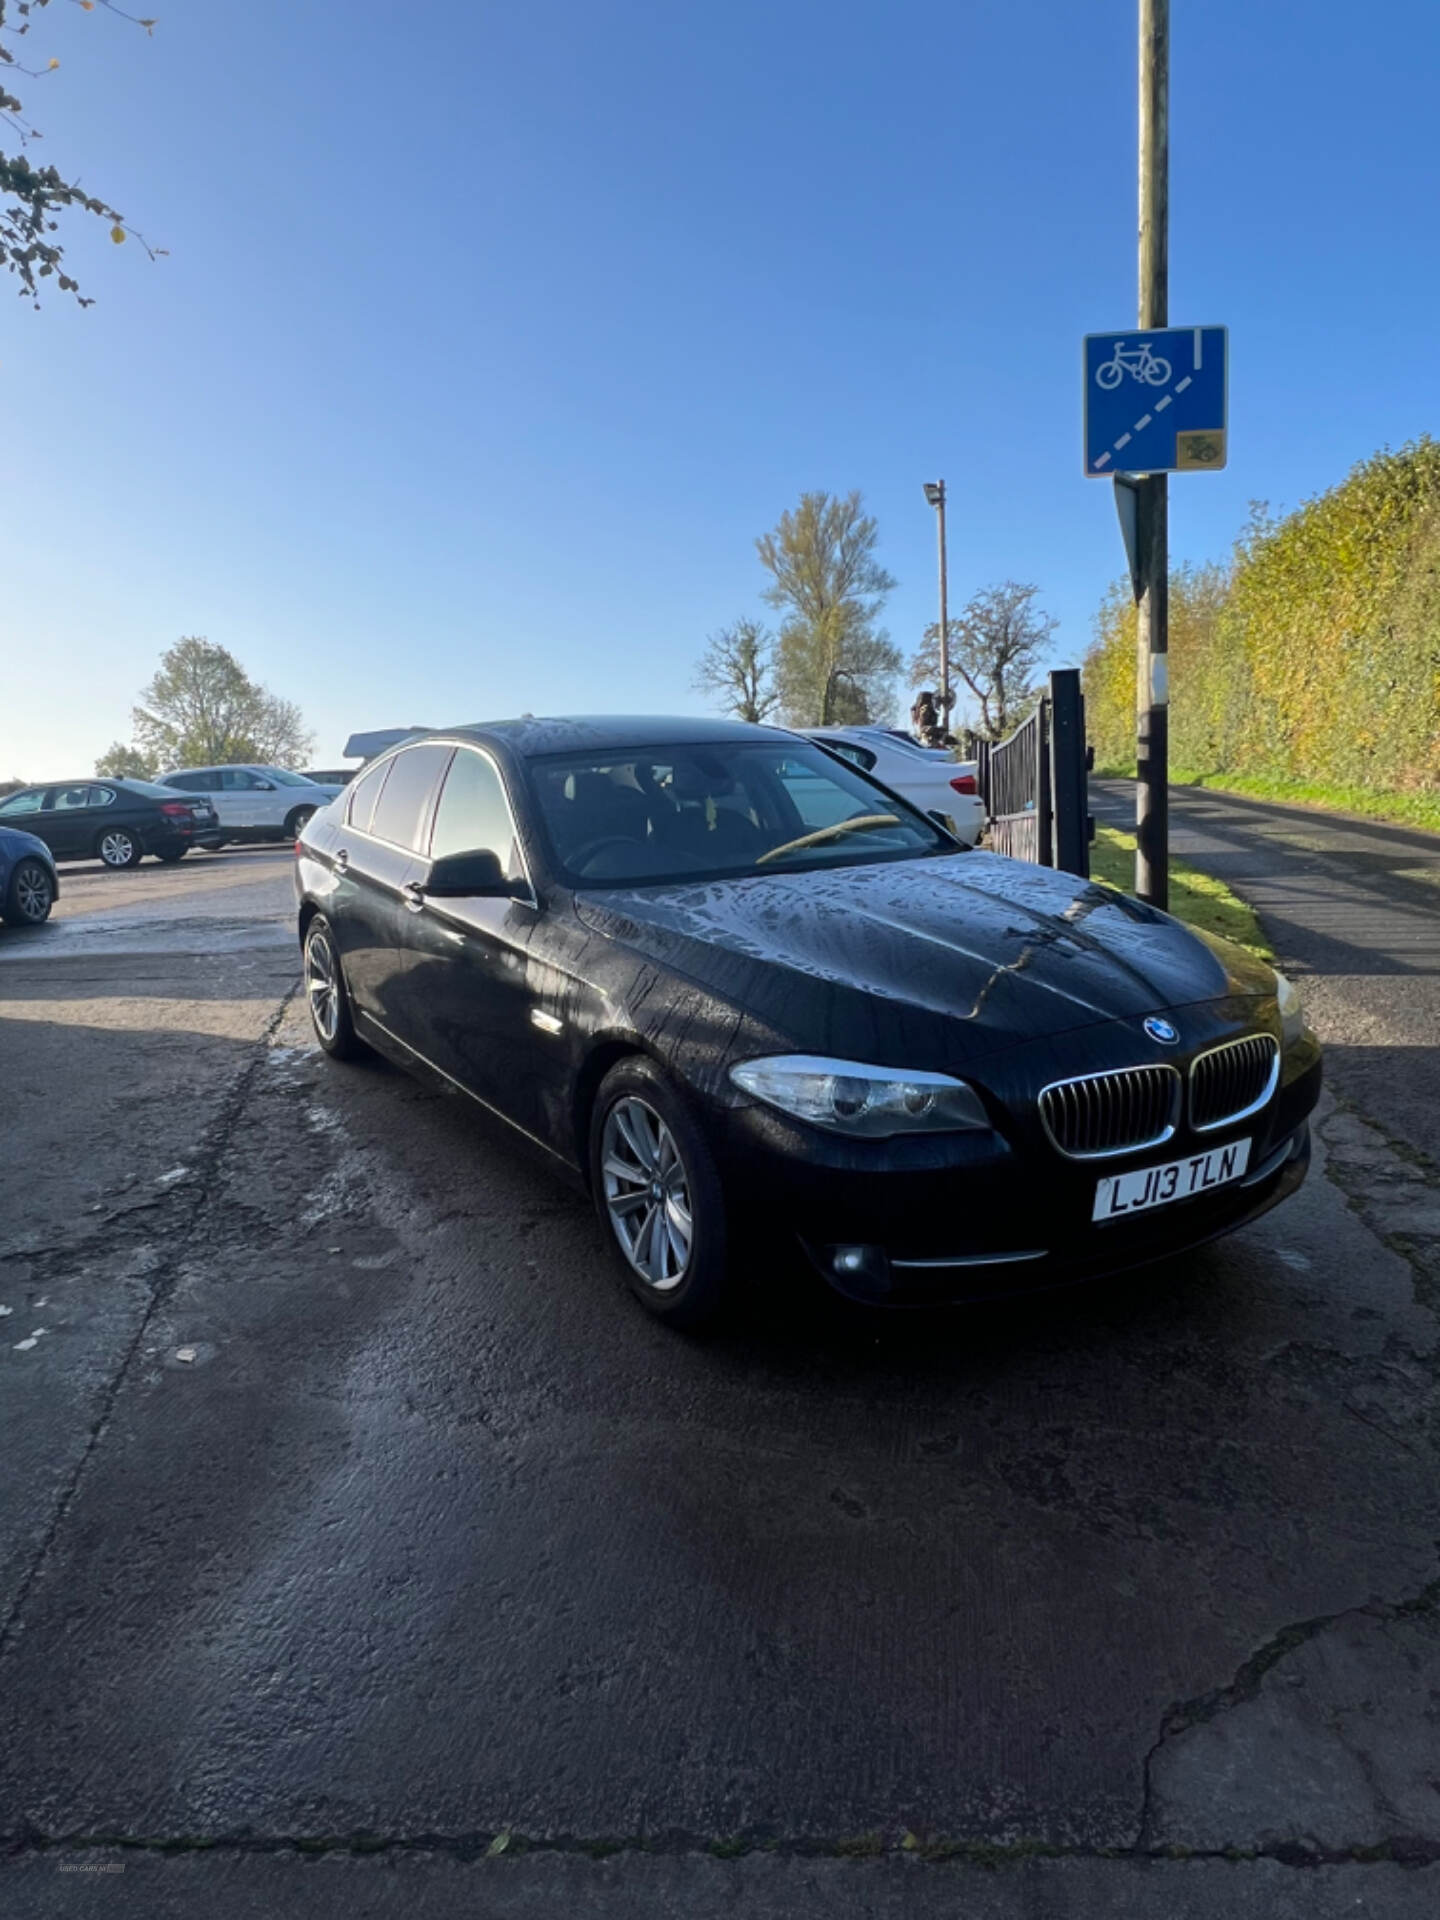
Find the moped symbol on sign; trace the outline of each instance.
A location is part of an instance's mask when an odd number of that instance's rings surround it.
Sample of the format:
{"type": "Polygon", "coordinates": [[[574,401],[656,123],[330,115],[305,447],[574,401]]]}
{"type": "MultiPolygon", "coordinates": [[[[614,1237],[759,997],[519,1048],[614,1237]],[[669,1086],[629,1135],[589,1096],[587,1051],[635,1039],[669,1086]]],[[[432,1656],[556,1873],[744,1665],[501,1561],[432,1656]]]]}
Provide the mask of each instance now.
{"type": "Polygon", "coordinates": [[[1084,458],[1087,477],[1111,477],[1116,474],[1219,470],[1226,464],[1228,393],[1228,330],[1223,327],[1194,327],[1089,335],[1084,339],[1084,458]]]}

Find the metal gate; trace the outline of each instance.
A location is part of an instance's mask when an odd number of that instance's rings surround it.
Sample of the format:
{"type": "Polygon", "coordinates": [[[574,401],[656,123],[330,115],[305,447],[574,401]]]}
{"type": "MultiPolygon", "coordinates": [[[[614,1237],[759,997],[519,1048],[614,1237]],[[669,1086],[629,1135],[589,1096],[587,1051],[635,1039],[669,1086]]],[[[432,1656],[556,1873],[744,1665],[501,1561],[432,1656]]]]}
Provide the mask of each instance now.
{"type": "Polygon", "coordinates": [[[1002,743],[978,742],[977,780],[989,820],[990,843],[995,851],[1036,864],[1053,866],[1088,878],[1090,830],[1087,783],[1088,757],[1084,733],[1084,706],[1078,669],[1053,671],[1047,688],[1030,717],[1002,743]]]}

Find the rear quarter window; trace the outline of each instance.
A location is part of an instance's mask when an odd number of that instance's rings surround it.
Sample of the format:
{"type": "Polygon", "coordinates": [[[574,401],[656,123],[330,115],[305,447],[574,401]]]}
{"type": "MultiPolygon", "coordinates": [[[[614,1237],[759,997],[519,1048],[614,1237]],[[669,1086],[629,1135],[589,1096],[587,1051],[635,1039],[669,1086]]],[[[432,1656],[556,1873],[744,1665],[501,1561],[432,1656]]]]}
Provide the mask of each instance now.
{"type": "Polygon", "coordinates": [[[352,784],[348,796],[346,814],[347,821],[359,831],[369,832],[376,801],[390,769],[391,762],[387,761],[360,774],[352,784]]]}

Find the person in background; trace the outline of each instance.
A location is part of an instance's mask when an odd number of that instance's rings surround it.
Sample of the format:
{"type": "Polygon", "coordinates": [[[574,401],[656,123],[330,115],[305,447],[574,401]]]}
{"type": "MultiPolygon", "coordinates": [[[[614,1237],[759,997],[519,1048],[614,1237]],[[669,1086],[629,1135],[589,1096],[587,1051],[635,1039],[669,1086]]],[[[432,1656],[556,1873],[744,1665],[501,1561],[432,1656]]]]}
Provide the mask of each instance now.
{"type": "Polygon", "coordinates": [[[924,747],[949,747],[956,744],[954,736],[947,731],[940,718],[935,693],[929,690],[921,690],[911,708],[912,727],[916,737],[924,747]]]}

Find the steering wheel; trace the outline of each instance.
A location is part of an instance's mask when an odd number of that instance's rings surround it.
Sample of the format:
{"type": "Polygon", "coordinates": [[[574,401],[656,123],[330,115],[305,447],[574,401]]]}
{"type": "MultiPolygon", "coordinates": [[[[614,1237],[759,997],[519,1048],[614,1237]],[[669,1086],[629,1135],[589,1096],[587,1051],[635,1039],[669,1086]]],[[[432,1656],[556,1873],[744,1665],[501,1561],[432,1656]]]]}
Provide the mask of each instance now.
{"type": "Polygon", "coordinates": [[[614,834],[595,838],[585,843],[570,854],[568,864],[578,870],[582,870],[594,856],[608,847],[617,846],[639,847],[644,844],[630,836],[614,834]]]}

